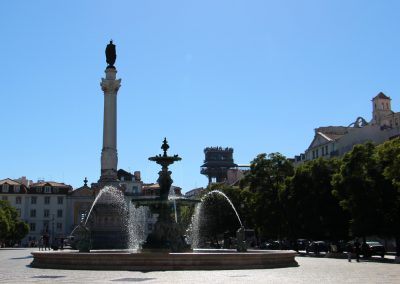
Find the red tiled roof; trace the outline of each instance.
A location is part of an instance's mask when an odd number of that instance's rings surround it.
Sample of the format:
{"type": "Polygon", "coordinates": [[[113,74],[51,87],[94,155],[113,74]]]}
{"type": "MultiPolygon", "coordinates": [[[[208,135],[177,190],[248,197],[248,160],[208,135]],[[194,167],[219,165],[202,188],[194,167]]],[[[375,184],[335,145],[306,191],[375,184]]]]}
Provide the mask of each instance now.
{"type": "Polygon", "coordinates": [[[46,181],[44,182],[40,182],[31,184],[30,187],[38,187],[48,185],[55,187],[70,187],[70,186],[63,183],[61,183],[50,181],[46,182],[46,181]]]}
{"type": "Polygon", "coordinates": [[[316,129],[315,128],[316,132],[317,133],[325,137],[329,140],[336,140],[348,133],[348,128],[343,126],[329,126],[327,127],[320,127],[316,129]]]}
{"type": "Polygon", "coordinates": [[[13,185],[22,185],[22,184],[14,180],[7,178],[6,179],[0,180],[0,185],[4,184],[13,185]]]}

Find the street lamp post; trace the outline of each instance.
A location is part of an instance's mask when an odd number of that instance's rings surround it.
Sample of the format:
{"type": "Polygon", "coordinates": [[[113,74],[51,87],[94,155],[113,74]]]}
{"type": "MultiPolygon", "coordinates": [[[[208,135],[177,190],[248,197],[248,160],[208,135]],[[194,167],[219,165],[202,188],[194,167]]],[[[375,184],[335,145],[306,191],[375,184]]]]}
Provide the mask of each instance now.
{"type": "Polygon", "coordinates": [[[52,232],[51,245],[53,245],[54,237],[55,237],[54,230],[54,214],[52,214],[52,232]]]}

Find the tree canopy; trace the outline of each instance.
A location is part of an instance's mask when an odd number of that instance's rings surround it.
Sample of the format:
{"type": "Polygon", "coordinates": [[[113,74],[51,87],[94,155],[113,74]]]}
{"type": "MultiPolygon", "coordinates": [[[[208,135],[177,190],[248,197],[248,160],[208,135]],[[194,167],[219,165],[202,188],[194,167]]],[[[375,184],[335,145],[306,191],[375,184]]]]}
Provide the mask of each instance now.
{"type": "Polygon", "coordinates": [[[6,201],[1,200],[0,203],[0,243],[3,243],[7,245],[11,245],[18,242],[26,236],[29,231],[29,228],[27,224],[19,219],[17,210],[13,207],[6,201]]]}

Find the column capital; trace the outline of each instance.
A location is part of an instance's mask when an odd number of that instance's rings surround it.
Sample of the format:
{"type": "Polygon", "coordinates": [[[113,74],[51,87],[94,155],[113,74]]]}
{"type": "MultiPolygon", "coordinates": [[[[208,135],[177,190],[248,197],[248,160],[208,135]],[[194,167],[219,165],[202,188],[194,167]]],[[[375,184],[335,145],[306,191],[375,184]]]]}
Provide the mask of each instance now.
{"type": "Polygon", "coordinates": [[[117,93],[121,85],[121,79],[115,80],[111,80],[102,78],[102,80],[100,84],[101,87],[103,92],[107,94],[112,94],[117,93]]]}

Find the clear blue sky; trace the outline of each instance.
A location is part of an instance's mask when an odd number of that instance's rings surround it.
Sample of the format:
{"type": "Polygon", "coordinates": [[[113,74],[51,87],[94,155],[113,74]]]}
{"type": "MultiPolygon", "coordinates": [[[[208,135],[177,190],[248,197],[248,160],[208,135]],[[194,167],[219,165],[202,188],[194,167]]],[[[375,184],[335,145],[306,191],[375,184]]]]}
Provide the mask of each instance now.
{"type": "Polygon", "coordinates": [[[233,147],[235,163],[248,163],[259,153],[279,152],[288,157],[301,153],[310,145],[316,127],[330,125],[348,125],[359,116],[371,120],[371,98],[381,91],[391,97],[393,110],[400,111],[400,1],[296,1],[207,1],[16,1],[0,2],[1,49],[0,88],[1,119],[0,178],[17,178],[24,175],[33,180],[40,178],[64,182],[78,188],[86,175],[90,183],[99,179],[102,141],[103,95],[99,85],[106,66],[104,49],[111,37],[117,46],[117,74],[123,83],[118,95],[118,141],[119,167],[130,171],[141,170],[144,182],[156,182],[159,167],[148,160],[149,156],[161,153],[161,143],[165,135],[169,140],[171,154],[179,154],[184,160],[172,166],[174,184],[183,187],[184,191],[207,184],[207,179],[199,173],[204,157],[203,149],[208,146],[233,147]]]}

